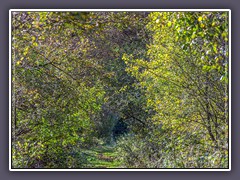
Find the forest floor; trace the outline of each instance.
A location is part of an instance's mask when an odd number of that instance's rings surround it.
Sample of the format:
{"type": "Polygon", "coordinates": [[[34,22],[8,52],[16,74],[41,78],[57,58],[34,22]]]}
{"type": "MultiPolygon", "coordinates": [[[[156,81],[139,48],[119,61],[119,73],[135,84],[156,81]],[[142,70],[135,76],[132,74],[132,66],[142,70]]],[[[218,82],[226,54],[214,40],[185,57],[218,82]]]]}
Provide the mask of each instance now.
{"type": "Polygon", "coordinates": [[[113,146],[100,145],[100,146],[95,147],[84,151],[84,155],[85,153],[87,155],[87,159],[90,163],[88,166],[91,168],[121,168],[121,166],[122,162],[117,159],[117,157],[118,155],[113,146]]]}

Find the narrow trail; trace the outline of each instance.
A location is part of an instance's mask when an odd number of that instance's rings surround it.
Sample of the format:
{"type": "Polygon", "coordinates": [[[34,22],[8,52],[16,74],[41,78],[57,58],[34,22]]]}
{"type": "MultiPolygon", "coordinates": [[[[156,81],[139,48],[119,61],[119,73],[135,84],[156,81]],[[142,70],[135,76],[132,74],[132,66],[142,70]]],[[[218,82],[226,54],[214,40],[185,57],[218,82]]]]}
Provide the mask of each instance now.
{"type": "Polygon", "coordinates": [[[118,155],[115,150],[114,147],[110,146],[106,146],[100,145],[102,146],[95,147],[88,150],[85,150],[84,152],[87,156],[87,160],[88,160],[90,164],[88,165],[90,169],[91,168],[121,168],[121,164],[123,164],[117,158],[118,155]]]}

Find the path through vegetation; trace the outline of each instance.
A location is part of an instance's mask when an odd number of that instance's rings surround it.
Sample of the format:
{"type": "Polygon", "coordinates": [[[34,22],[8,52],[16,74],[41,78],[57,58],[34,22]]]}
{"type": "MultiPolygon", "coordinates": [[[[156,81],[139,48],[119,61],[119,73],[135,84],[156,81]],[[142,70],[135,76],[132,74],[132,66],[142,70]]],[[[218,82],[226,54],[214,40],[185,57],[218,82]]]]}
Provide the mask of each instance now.
{"type": "Polygon", "coordinates": [[[109,11],[99,12],[49,12],[29,12],[11,11],[11,89],[11,154],[12,168],[43,168],[63,169],[104,168],[222,168],[229,167],[229,103],[230,68],[229,45],[229,12],[225,11],[198,12],[163,12],[152,11],[146,12],[115,12],[109,11]],[[115,147],[107,146],[114,141],[115,147]]]}
{"type": "Polygon", "coordinates": [[[121,168],[121,166],[122,162],[118,159],[117,158],[117,153],[114,147],[112,146],[107,146],[101,145],[96,147],[95,147],[88,150],[85,150],[84,153],[87,157],[87,159],[90,164],[89,163],[89,168],[121,168]]]}

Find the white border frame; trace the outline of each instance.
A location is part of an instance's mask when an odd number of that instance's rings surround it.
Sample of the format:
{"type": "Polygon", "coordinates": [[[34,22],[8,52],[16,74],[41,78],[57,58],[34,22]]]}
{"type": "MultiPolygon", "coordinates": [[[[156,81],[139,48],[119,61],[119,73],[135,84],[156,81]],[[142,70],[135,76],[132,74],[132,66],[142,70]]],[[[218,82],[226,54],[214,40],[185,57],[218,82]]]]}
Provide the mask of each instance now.
{"type": "Polygon", "coordinates": [[[9,171],[231,171],[231,101],[231,47],[231,10],[229,9],[10,9],[9,12],[9,171]],[[115,11],[123,12],[126,11],[133,11],[131,12],[138,11],[145,11],[152,12],[167,11],[172,12],[170,11],[186,12],[184,11],[191,12],[195,12],[199,11],[203,12],[212,11],[218,11],[229,12],[229,85],[228,89],[229,95],[229,99],[228,103],[229,107],[229,169],[174,169],[12,169],[11,164],[12,164],[11,159],[12,159],[11,154],[12,145],[11,138],[11,123],[12,101],[12,95],[11,97],[12,89],[12,70],[11,65],[12,59],[11,55],[12,55],[12,43],[11,39],[12,35],[11,30],[11,13],[16,11],[27,12],[40,12],[45,11],[58,12],[81,11],[86,11],[84,12],[91,11],[99,12],[104,11],[108,12],[115,11]]]}

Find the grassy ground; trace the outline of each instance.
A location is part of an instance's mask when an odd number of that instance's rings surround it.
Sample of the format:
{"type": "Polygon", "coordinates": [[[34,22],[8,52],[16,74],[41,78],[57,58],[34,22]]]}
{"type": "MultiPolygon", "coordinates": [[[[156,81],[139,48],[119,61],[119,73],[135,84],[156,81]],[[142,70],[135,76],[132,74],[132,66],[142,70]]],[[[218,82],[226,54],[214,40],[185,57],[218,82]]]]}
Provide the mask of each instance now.
{"type": "Polygon", "coordinates": [[[120,162],[117,158],[117,154],[113,146],[100,145],[100,146],[89,149],[84,151],[84,154],[87,155],[87,159],[90,163],[88,166],[88,168],[121,168],[121,160],[120,162]]]}

